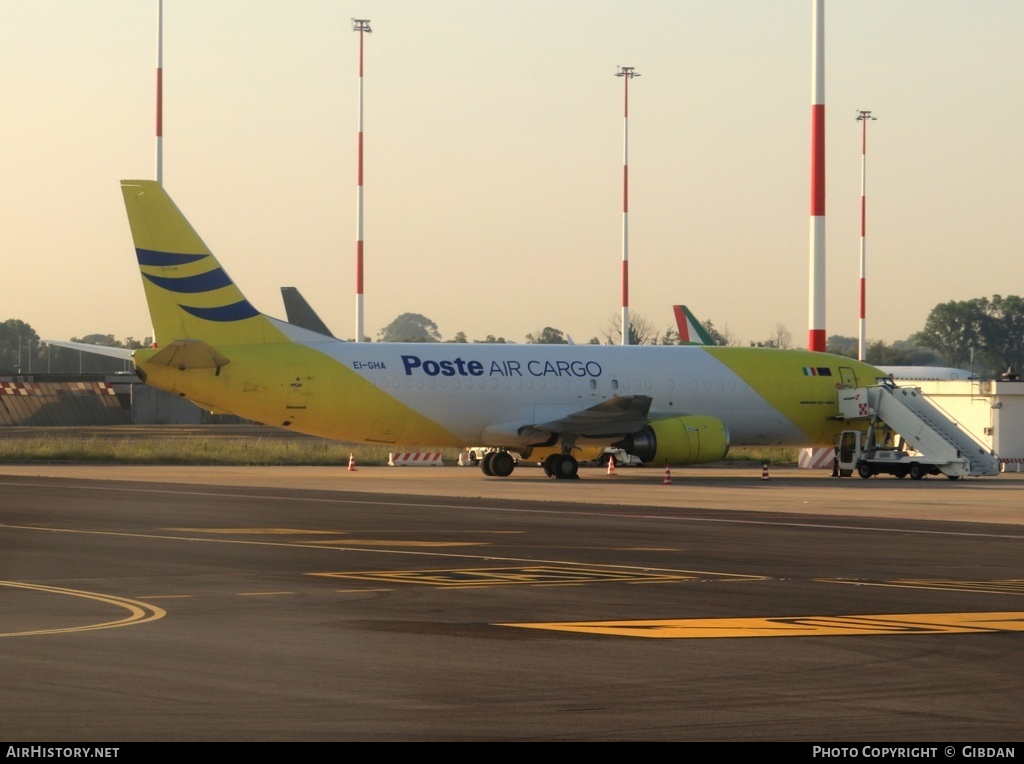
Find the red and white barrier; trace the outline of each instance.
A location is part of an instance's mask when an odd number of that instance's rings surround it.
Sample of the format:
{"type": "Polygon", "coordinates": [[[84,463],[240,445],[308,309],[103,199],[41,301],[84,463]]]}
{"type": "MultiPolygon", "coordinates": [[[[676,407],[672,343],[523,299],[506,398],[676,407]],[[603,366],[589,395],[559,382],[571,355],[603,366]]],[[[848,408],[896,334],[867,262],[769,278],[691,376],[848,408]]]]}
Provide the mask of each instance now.
{"type": "Polygon", "coordinates": [[[389,454],[388,466],[444,466],[441,452],[405,452],[401,453],[393,453],[389,454]]]}
{"type": "Polygon", "coordinates": [[[829,447],[825,448],[805,448],[800,451],[798,459],[798,468],[803,469],[832,469],[834,460],[835,452],[833,448],[829,447]]]}

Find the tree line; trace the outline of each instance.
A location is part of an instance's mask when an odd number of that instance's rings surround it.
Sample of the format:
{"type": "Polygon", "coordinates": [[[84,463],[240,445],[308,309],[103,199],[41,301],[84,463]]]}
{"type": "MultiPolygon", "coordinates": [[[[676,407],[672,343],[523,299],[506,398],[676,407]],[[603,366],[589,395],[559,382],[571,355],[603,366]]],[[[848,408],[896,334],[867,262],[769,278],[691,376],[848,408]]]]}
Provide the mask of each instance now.
{"type": "MultiPolygon", "coordinates": [[[[131,370],[131,365],[118,359],[51,345],[44,343],[30,324],[18,319],[9,319],[0,323],[0,374],[70,374],[87,373],[107,374],[131,370]]],[[[131,337],[119,341],[111,334],[92,333],[79,337],[72,337],[70,341],[119,348],[135,349],[148,346],[151,342],[150,337],[139,341],[131,337]]]]}
{"type": "MultiPolygon", "coordinates": [[[[1024,298],[1014,295],[1005,297],[998,295],[937,304],[930,312],[922,330],[905,339],[888,344],[880,340],[868,343],[866,362],[876,365],[941,366],[968,368],[980,374],[995,374],[1011,369],[1020,371],[1024,364],[1024,298]]],[[[123,361],[44,344],[29,324],[15,318],[0,323],[0,373],[110,373],[127,370],[123,361]]],[[[378,332],[377,342],[508,343],[504,337],[489,334],[483,339],[471,341],[463,330],[456,333],[451,340],[443,340],[436,322],[419,313],[402,313],[378,332]]],[[[660,331],[645,315],[633,314],[630,323],[630,345],[680,345],[678,330],[672,325],[660,331]]],[[[149,346],[151,338],[117,340],[112,334],[89,334],[71,341],[133,349],[149,346]]],[[[526,344],[568,344],[575,341],[559,328],[547,326],[526,335],[526,344]]],[[[579,344],[616,345],[621,343],[621,324],[618,316],[612,316],[600,333],[579,344]]],[[[859,350],[856,338],[832,334],[827,341],[827,351],[856,358],[859,350]]],[[[778,324],[765,340],[749,342],[751,346],[786,348],[792,346],[792,335],[784,325],[778,324]]],[[[727,326],[719,331],[709,319],[701,324],[718,346],[739,344],[727,326]]]]}
{"type": "MultiPolygon", "coordinates": [[[[443,340],[436,322],[419,313],[403,313],[389,324],[381,329],[377,336],[378,342],[433,342],[506,344],[512,342],[500,336],[488,335],[483,340],[470,340],[464,331],[457,332],[451,340],[443,340]]],[[[671,325],[663,331],[656,328],[652,321],[640,314],[632,314],[630,324],[630,344],[639,345],[643,344],[666,345],[681,344],[677,328],[671,325]]],[[[525,338],[525,344],[572,344],[576,341],[561,330],[548,325],[534,332],[528,333],[525,338]]],[[[597,345],[618,345],[621,341],[621,322],[617,316],[613,316],[601,333],[580,344],[597,345]]],[[[701,324],[716,343],[721,345],[736,344],[728,329],[719,332],[709,320],[701,324]]]]}

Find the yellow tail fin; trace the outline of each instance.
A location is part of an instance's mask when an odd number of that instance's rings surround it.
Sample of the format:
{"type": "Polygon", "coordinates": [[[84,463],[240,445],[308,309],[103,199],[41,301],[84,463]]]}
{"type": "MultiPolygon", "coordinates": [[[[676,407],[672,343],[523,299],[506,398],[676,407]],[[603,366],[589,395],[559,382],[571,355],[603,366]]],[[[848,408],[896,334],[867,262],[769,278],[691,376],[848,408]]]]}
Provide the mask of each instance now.
{"type": "Polygon", "coordinates": [[[145,180],[124,180],[121,185],[157,344],[162,347],[177,339],[199,339],[213,346],[236,345],[288,341],[269,319],[254,308],[234,283],[158,182],[145,180]]]}

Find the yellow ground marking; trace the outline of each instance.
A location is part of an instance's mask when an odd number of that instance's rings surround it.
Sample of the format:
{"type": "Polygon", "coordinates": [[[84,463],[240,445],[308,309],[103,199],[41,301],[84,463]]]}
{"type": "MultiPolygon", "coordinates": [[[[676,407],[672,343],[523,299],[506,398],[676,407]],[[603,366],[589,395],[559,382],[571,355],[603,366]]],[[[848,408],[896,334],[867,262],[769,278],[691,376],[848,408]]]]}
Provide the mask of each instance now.
{"type": "MultiPolygon", "coordinates": [[[[462,542],[395,540],[385,539],[381,540],[367,539],[343,539],[334,541],[315,540],[309,543],[321,547],[335,545],[349,547],[357,546],[372,547],[421,547],[425,548],[450,547],[488,546],[488,542],[462,542]]],[[[302,546],[302,541],[297,543],[302,546]]]]}
{"type": "Polygon", "coordinates": [[[345,535],[343,531],[310,530],[304,529],[280,528],[200,528],[167,528],[171,531],[218,534],[259,535],[345,535]]]}
{"type": "Polygon", "coordinates": [[[862,635],[902,635],[1024,632],[1024,612],[983,612],[979,613],[943,613],[782,617],[655,620],[591,622],[539,623],[504,623],[495,625],[521,628],[633,637],[682,639],[703,638],[838,636],[862,635]]]}
{"type": "Polygon", "coordinates": [[[116,596],[70,589],[7,581],[0,581],[0,586],[16,588],[88,599],[126,609],[129,613],[124,618],[82,626],[15,632],[0,632],[0,637],[27,636],[107,629],[139,624],[160,619],[166,615],[166,611],[151,604],[116,596]]]}
{"type": "Polygon", "coordinates": [[[237,596],[272,596],[291,595],[295,592],[287,591],[269,591],[267,592],[239,592],[237,596]]]}
{"type": "Polygon", "coordinates": [[[924,589],[946,591],[958,591],[976,593],[983,593],[1024,595],[1024,579],[981,581],[927,580],[909,580],[879,581],[840,579],[818,579],[823,582],[853,585],[924,589]]]}
{"type": "Polygon", "coordinates": [[[321,572],[308,575],[380,582],[412,584],[451,588],[480,587],[503,585],[559,585],[612,582],[623,583],[658,583],[700,579],[707,579],[759,581],[763,577],[720,574],[692,571],[637,569],[631,568],[542,565],[512,567],[439,570],[344,572],[321,572]]]}

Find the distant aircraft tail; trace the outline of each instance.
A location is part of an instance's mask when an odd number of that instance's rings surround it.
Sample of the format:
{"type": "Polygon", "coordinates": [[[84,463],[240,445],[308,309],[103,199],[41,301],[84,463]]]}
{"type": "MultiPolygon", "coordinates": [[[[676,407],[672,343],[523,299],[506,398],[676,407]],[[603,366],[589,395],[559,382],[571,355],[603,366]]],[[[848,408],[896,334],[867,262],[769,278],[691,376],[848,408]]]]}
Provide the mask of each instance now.
{"type": "Polygon", "coordinates": [[[286,312],[288,323],[334,338],[333,334],[301,293],[296,287],[281,287],[281,292],[286,312]]]}
{"type": "Polygon", "coordinates": [[[684,305],[675,305],[673,308],[676,319],[680,341],[681,344],[702,345],[715,345],[715,342],[704,329],[689,309],[684,305]]]}
{"type": "Polygon", "coordinates": [[[287,341],[286,337],[270,320],[251,305],[158,182],[146,180],[124,180],[121,185],[157,344],[160,348],[176,340],[200,340],[212,346],[256,344],[287,341]]]}

